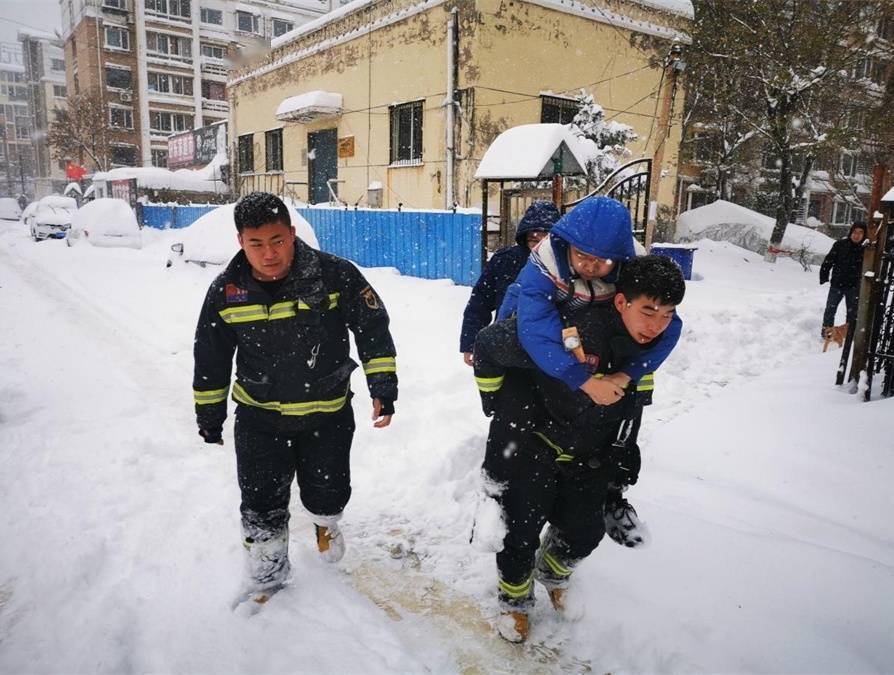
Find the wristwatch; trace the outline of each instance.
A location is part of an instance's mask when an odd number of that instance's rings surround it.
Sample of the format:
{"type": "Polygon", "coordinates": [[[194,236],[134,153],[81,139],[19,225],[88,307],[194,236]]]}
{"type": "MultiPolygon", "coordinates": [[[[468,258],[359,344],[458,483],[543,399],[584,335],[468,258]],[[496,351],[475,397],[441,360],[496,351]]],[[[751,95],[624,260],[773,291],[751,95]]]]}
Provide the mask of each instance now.
{"type": "Polygon", "coordinates": [[[573,351],[581,347],[581,341],[579,335],[575,333],[573,334],[564,334],[563,330],[563,344],[566,351],[573,351]]]}

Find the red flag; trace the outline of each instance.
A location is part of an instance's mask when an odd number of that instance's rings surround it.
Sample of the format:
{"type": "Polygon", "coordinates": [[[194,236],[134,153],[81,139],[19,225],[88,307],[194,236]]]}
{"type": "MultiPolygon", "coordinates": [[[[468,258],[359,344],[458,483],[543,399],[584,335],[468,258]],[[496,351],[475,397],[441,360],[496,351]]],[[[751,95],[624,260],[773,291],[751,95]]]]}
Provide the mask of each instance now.
{"type": "Polygon", "coordinates": [[[83,178],[86,173],[86,169],[79,165],[69,162],[66,167],[66,176],[71,180],[75,181],[79,181],[83,178]]]}

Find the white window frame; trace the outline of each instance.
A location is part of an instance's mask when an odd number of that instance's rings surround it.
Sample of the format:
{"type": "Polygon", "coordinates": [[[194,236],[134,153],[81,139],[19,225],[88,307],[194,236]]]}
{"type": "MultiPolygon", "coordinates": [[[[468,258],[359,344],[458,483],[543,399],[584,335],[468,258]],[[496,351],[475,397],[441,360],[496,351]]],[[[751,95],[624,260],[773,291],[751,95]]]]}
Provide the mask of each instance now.
{"type": "Polygon", "coordinates": [[[287,33],[294,30],[295,26],[294,22],[284,19],[273,17],[271,20],[271,37],[278,37],[287,33]],[[281,32],[277,32],[277,23],[287,26],[286,30],[281,32]]]}
{"type": "Polygon", "coordinates": [[[110,50],[126,52],[130,52],[130,34],[127,28],[115,25],[106,25],[104,28],[104,47],[110,50]],[[117,46],[109,43],[109,38],[110,32],[116,32],[123,37],[122,42],[122,46],[117,46]]]}
{"type": "Polygon", "coordinates": [[[63,98],[63,99],[67,97],[67,85],[53,85],[53,94],[54,98],[63,98]],[[57,92],[60,88],[63,92],[61,95],[57,92]]]}
{"type": "Polygon", "coordinates": [[[244,10],[235,10],[235,30],[242,33],[263,36],[263,21],[261,16],[244,10]],[[252,26],[252,30],[245,30],[240,25],[240,16],[244,16],[243,15],[251,18],[252,26]]]}
{"type": "Polygon", "coordinates": [[[200,43],[200,53],[203,57],[217,59],[223,61],[226,55],[226,50],[223,46],[205,42],[200,43]],[[210,54],[206,54],[204,50],[205,50],[206,46],[210,50],[220,50],[221,56],[217,56],[210,54]]]}
{"type": "Polygon", "coordinates": [[[211,8],[207,7],[200,7],[200,22],[210,25],[223,26],[223,18],[224,12],[220,9],[211,8]],[[216,21],[218,22],[208,20],[207,17],[209,12],[215,12],[220,16],[220,21],[216,21]]]}
{"type": "Polygon", "coordinates": [[[133,130],[133,109],[131,108],[121,106],[109,105],[109,127],[113,129],[122,129],[133,130]],[[124,124],[115,124],[114,113],[119,113],[123,115],[123,120],[124,124]]]}
{"type": "Polygon", "coordinates": [[[131,67],[110,63],[107,62],[104,67],[104,83],[107,89],[113,91],[117,92],[131,90],[133,89],[133,72],[131,67]],[[127,71],[131,77],[131,82],[130,87],[115,87],[108,84],[108,70],[110,69],[122,71],[127,71]]]}

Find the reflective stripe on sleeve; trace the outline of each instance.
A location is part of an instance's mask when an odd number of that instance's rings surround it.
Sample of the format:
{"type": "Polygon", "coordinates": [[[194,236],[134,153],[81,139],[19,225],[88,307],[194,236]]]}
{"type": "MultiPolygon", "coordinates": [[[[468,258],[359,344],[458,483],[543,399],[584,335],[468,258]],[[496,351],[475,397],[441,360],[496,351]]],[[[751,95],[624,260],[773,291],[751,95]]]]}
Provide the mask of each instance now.
{"type": "Polygon", "coordinates": [[[366,375],[381,373],[391,373],[396,372],[396,361],[395,357],[381,357],[371,359],[367,362],[363,363],[363,370],[366,375]]]}
{"type": "Polygon", "coordinates": [[[206,405],[218,403],[226,400],[229,387],[226,387],[221,389],[202,391],[194,389],[194,400],[197,405],[206,405]]]}
{"type": "Polygon", "coordinates": [[[475,376],[475,380],[480,392],[487,393],[492,393],[498,391],[501,387],[505,376],[487,378],[475,376]]]}
{"type": "Polygon", "coordinates": [[[654,389],[654,373],[648,373],[641,378],[637,383],[636,388],[637,391],[650,391],[654,389]]]}

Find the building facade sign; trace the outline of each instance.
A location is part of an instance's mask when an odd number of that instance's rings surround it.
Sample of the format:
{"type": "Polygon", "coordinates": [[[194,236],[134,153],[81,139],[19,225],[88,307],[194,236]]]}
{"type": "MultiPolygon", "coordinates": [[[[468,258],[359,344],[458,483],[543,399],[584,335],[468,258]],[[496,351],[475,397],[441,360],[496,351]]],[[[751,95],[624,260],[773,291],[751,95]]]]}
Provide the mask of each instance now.
{"type": "Polygon", "coordinates": [[[173,135],[168,138],[168,168],[173,170],[183,168],[195,168],[207,165],[219,152],[226,153],[227,145],[227,122],[221,122],[187,132],[173,135]]]}

